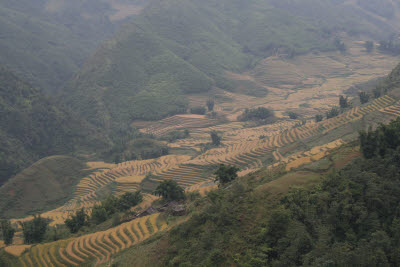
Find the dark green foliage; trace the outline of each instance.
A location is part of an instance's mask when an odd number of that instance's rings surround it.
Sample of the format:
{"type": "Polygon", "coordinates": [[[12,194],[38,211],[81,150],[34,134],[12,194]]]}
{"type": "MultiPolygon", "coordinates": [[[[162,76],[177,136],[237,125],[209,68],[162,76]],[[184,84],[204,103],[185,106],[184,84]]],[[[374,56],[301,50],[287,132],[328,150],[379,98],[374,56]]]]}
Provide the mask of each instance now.
{"type": "Polygon", "coordinates": [[[24,240],[25,245],[26,244],[30,244],[39,243],[43,241],[49,224],[49,220],[41,217],[40,215],[35,215],[33,220],[25,222],[19,222],[22,228],[24,240]]]}
{"type": "Polygon", "coordinates": [[[380,41],[379,48],[379,49],[381,52],[390,54],[395,55],[399,55],[400,53],[400,43],[393,40],[388,40],[390,41],[380,41]]]}
{"type": "Polygon", "coordinates": [[[213,111],[214,109],[215,101],[212,99],[208,99],[206,103],[208,110],[209,111],[213,111]]]}
{"type": "Polygon", "coordinates": [[[214,173],[216,176],[215,180],[221,184],[225,184],[230,182],[234,180],[238,177],[239,168],[235,166],[229,166],[222,164],[221,164],[218,169],[214,173]]]}
{"type": "Polygon", "coordinates": [[[360,132],[360,142],[361,150],[365,158],[369,159],[378,156],[384,157],[387,154],[392,154],[400,145],[400,117],[398,119],[392,122],[388,125],[380,125],[376,131],[372,131],[370,128],[369,131],[364,131],[360,132]]]}
{"type": "Polygon", "coordinates": [[[122,140],[117,140],[112,148],[104,154],[105,158],[115,162],[115,163],[119,163],[132,160],[143,160],[147,159],[156,158],[169,154],[169,149],[167,145],[162,142],[149,138],[142,137],[138,136],[132,136],[130,140],[128,135],[127,138],[123,138],[122,140]]]}
{"type": "MultiPolygon", "coordinates": [[[[193,214],[189,221],[172,230],[169,236],[169,246],[163,262],[173,266],[348,266],[399,266],[400,224],[399,208],[400,196],[400,142],[389,145],[394,149],[386,152],[384,157],[376,156],[370,159],[357,159],[339,172],[328,175],[315,186],[306,188],[295,188],[282,196],[268,197],[269,192],[260,191],[261,186],[250,178],[237,180],[228,187],[210,192],[203,202],[205,207],[200,211],[193,214]]],[[[400,120],[386,127],[396,127],[400,124],[400,120]]],[[[400,133],[398,127],[396,133],[400,133]]]]}
{"type": "Polygon", "coordinates": [[[163,181],[159,184],[154,192],[155,195],[160,196],[166,201],[181,200],[185,198],[184,189],[177,184],[176,181],[170,180],[165,180],[167,181],[163,181]]]}
{"type": "Polygon", "coordinates": [[[380,97],[381,97],[382,93],[381,92],[381,88],[378,87],[374,89],[373,92],[374,98],[376,99],[380,97]]]}
{"type": "Polygon", "coordinates": [[[217,133],[219,132],[215,131],[216,130],[210,132],[211,142],[212,140],[212,145],[217,146],[219,146],[221,143],[222,137],[217,133]]]}
{"type": "Polygon", "coordinates": [[[374,50],[374,42],[372,41],[367,41],[364,43],[364,47],[365,47],[367,52],[370,53],[374,50]]]}
{"type": "Polygon", "coordinates": [[[327,113],[326,111],[326,118],[328,119],[333,118],[339,115],[340,113],[340,111],[338,107],[332,107],[331,110],[330,109],[327,113]]]}
{"type": "Polygon", "coordinates": [[[337,50],[341,52],[341,53],[345,53],[347,51],[347,47],[343,41],[342,41],[338,38],[336,38],[334,42],[334,44],[337,50]]]}
{"type": "Polygon", "coordinates": [[[264,121],[268,119],[270,119],[274,117],[274,115],[273,111],[263,107],[258,107],[260,108],[252,109],[246,109],[243,114],[239,117],[239,120],[244,121],[264,121]]]}
{"type": "Polygon", "coordinates": [[[190,135],[190,133],[188,129],[186,129],[182,131],[173,131],[166,134],[161,137],[162,140],[165,140],[169,142],[173,142],[180,139],[188,138],[190,135]]]}
{"type": "Polygon", "coordinates": [[[88,216],[83,208],[80,210],[76,211],[75,215],[73,215],[69,218],[65,220],[65,224],[69,229],[71,233],[75,233],[79,231],[83,226],[87,225],[88,221],[88,216]]]}
{"type": "Polygon", "coordinates": [[[1,220],[0,223],[0,227],[1,229],[4,242],[5,245],[9,245],[12,244],[13,239],[15,231],[15,230],[12,226],[9,220],[1,220]]]}
{"type": "Polygon", "coordinates": [[[129,209],[132,207],[137,205],[142,202],[143,198],[143,197],[140,191],[138,191],[133,193],[131,192],[127,192],[122,195],[119,200],[118,206],[118,210],[120,211],[124,211],[129,209]]]}
{"type": "Polygon", "coordinates": [[[57,105],[50,99],[44,96],[41,91],[32,87],[27,83],[21,80],[10,71],[0,66],[0,173],[0,185],[12,176],[41,158],[52,155],[61,155],[70,154],[78,150],[88,152],[106,146],[108,142],[104,135],[100,134],[97,129],[77,117],[65,107],[57,105]]]}
{"type": "Polygon", "coordinates": [[[315,117],[315,121],[318,122],[322,121],[323,119],[323,115],[319,114],[318,113],[315,117]]]}
{"type": "Polygon", "coordinates": [[[364,92],[360,92],[359,95],[360,100],[361,104],[364,104],[369,102],[370,95],[368,93],[364,92]]]}
{"type": "Polygon", "coordinates": [[[289,114],[288,112],[289,118],[294,120],[299,118],[299,115],[297,113],[293,112],[289,112],[289,114]]]}
{"type": "Polygon", "coordinates": [[[197,107],[193,107],[190,109],[190,113],[193,114],[203,115],[206,114],[207,111],[206,107],[200,106],[195,106],[197,107]]]}
{"type": "Polygon", "coordinates": [[[132,207],[137,205],[143,201],[143,197],[140,191],[135,192],[129,192],[125,193],[119,198],[112,195],[108,197],[99,205],[95,205],[92,210],[92,214],[89,220],[95,224],[99,224],[109,219],[118,212],[122,212],[128,210],[132,207]]]}
{"type": "Polygon", "coordinates": [[[348,97],[345,97],[341,95],[339,98],[339,104],[340,108],[345,109],[349,107],[350,106],[348,101],[348,97]]]}

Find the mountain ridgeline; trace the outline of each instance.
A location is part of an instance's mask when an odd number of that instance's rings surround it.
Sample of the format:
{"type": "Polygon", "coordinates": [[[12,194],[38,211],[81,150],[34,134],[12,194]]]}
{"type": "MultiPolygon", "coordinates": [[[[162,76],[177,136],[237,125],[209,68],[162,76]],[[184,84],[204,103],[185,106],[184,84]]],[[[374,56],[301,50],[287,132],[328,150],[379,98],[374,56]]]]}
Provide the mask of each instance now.
{"type": "MultiPolygon", "coordinates": [[[[370,6],[335,0],[313,1],[285,1],[265,0],[261,1],[195,0],[154,0],[143,11],[129,22],[109,41],[105,43],[86,63],[83,68],[67,86],[65,96],[67,103],[94,124],[109,128],[122,123],[127,124],[134,120],[156,120],[172,114],[185,112],[188,105],[187,94],[198,94],[205,93],[215,87],[236,91],[237,84],[226,76],[226,72],[240,72],[251,68],[261,59],[274,54],[293,56],[311,51],[324,51],[337,49],[337,35],[344,32],[350,35],[365,35],[372,39],[385,39],[397,29],[386,17],[385,12],[372,13],[370,6]]],[[[391,4],[391,0],[384,3],[391,4]]]]}
{"type": "Polygon", "coordinates": [[[44,96],[40,90],[34,88],[29,84],[19,79],[16,75],[5,68],[0,67],[0,143],[0,184],[19,171],[27,167],[34,162],[46,156],[70,154],[77,151],[86,152],[92,152],[99,148],[107,147],[108,143],[107,138],[94,127],[72,114],[67,108],[57,104],[52,100],[44,96]]]}

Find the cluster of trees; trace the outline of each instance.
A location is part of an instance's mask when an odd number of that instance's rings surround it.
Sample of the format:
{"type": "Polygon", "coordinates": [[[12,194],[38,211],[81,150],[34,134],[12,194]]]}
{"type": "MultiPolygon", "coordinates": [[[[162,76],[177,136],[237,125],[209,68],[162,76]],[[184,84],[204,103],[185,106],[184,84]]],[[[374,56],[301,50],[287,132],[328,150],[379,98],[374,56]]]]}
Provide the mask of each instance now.
{"type": "Polygon", "coordinates": [[[384,157],[388,154],[393,154],[395,150],[400,147],[400,118],[399,118],[388,125],[380,125],[374,132],[371,128],[367,131],[360,132],[360,140],[361,150],[365,158],[369,159],[377,157],[377,156],[384,157]]]}
{"type": "Polygon", "coordinates": [[[188,129],[186,129],[182,131],[176,130],[178,131],[173,131],[168,133],[161,138],[161,140],[165,140],[169,142],[173,142],[180,139],[184,139],[189,137],[190,135],[190,133],[188,129]]]}
{"type": "Polygon", "coordinates": [[[185,199],[185,192],[183,188],[178,185],[176,181],[172,180],[167,180],[163,181],[159,184],[154,192],[154,194],[161,197],[166,201],[182,200],[185,199]]]}
{"type": "MultiPolygon", "coordinates": [[[[263,179],[270,181],[277,178],[265,174],[265,178],[257,176],[237,180],[228,187],[208,193],[203,209],[192,216],[187,223],[181,225],[172,231],[169,238],[170,245],[164,260],[173,265],[228,266],[400,266],[400,212],[399,208],[400,196],[400,119],[391,124],[374,132],[376,136],[384,133],[386,137],[372,154],[367,154],[369,158],[360,158],[349,164],[341,171],[328,175],[313,187],[293,189],[282,197],[271,198],[256,181],[263,179]],[[386,152],[380,155],[380,147],[386,152]]],[[[362,152],[366,142],[361,142],[362,152]]]]}
{"type": "Polygon", "coordinates": [[[214,174],[216,175],[215,181],[219,183],[219,185],[223,185],[233,181],[237,178],[238,178],[238,173],[240,169],[238,167],[234,166],[230,166],[222,164],[221,164],[214,174]]]}
{"type": "Polygon", "coordinates": [[[400,53],[400,43],[398,42],[392,41],[394,40],[390,40],[388,41],[380,41],[379,46],[379,50],[382,52],[391,54],[395,55],[399,55],[400,53]]]}
{"type": "Polygon", "coordinates": [[[24,243],[27,244],[41,243],[44,240],[46,232],[47,232],[50,221],[49,219],[43,218],[39,215],[35,215],[33,220],[28,221],[24,222],[19,222],[21,226],[23,231],[24,243]]]}
{"type": "Polygon", "coordinates": [[[244,114],[240,115],[238,119],[241,121],[264,121],[270,119],[274,117],[274,112],[264,107],[258,107],[260,108],[252,109],[247,109],[242,113],[244,114]]]}
{"type": "Polygon", "coordinates": [[[90,225],[91,223],[95,224],[99,224],[111,218],[115,213],[126,211],[142,202],[143,197],[140,191],[138,191],[133,193],[132,192],[128,192],[124,194],[120,197],[110,196],[103,201],[100,205],[95,205],[90,216],[86,213],[84,209],[79,210],[73,215],[65,221],[66,226],[68,227],[71,233],[75,233],[79,231],[82,227],[90,225]]]}
{"type": "Polygon", "coordinates": [[[334,46],[335,44],[336,49],[342,53],[345,53],[347,51],[347,47],[345,43],[338,38],[337,37],[334,41],[334,46]]]}
{"type": "Polygon", "coordinates": [[[15,229],[12,226],[9,220],[6,220],[4,219],[0,221],[0,225],[1,231],[5,245],[9,245],[12,244],[13,238],[15,233],[15,229]]]}

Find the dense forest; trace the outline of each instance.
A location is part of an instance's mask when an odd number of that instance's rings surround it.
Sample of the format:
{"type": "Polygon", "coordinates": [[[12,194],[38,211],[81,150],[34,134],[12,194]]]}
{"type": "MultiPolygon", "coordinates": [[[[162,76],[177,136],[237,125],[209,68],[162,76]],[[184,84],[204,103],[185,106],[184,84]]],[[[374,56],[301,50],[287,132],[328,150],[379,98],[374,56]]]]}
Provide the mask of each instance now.
{"type": "Polygon", "coordinates": [[[33,88],[31,85],[23,81],[11,72],[2,66],[0,69],[0,144],[0,184],[1,184],[19,171],[36,161],[44,157],[52,155],[61,155],[70,154],[77,151],[89,152],[108,148],[109,143],[108,138],[97,129],[88,123],[74,115],[67,108],[57,104],[49,98],[44,96],[41,90],[33,88]]]}
{"type": "MultiPolygon", "coordinates": [[[[295,188],[278,200],[271,197],[267,194],[262,195],[257,181],[252,179],[235,181],[228,186],[217,191],[210,193],[202,205],[205,205],[201,211],[194,214],[188,222],[178,227],[171,232],[164,264],[170,266],[226,266],[230,265],[241,266],[399,266],[400,262],[400,211],[399,207],[400,195],[400,118],[387,126],[382,126],[375,131],[361,134],[360,139],[365,158],[360,158],[349,164],[343,169],[328,175],[318,184],[310,188],[295,188]],[[379,145],[373,149],[376,153],[369,153],[372,139],[366,140],[365,135],[379,136],[379,145]]],[[[265,176],[266,181],[278,178],[265,176]]]]}

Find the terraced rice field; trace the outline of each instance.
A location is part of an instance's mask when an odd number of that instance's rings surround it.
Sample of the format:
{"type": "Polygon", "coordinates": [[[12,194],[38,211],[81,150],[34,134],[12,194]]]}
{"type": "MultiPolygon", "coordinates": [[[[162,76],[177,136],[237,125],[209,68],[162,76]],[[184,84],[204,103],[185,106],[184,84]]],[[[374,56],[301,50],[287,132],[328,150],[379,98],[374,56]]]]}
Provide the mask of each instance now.
{"type": "Polygon", "coordinates": [[[30,250],[19,258],[21,265],[26,266],[79,266],[85,263],[93,262],[97,265],[109,262],[112,255],[128,248],[145,240],[151,236],[161,231],[165,230],[168,226],[165,221],[159,219],[159,213],[139,218],[108,230],[65,240],[33,246],[30,250]]]}
{"type": "Polygon", "coordinates": [[[150,134],[158,137],[169,132],[176,130],[188,129],[197,128],[202,128],[217,124],[218,120],[206,118],[204,115],[175,115],[152,124],[151,127],[141,129],[142,133],[150,134]]]}

